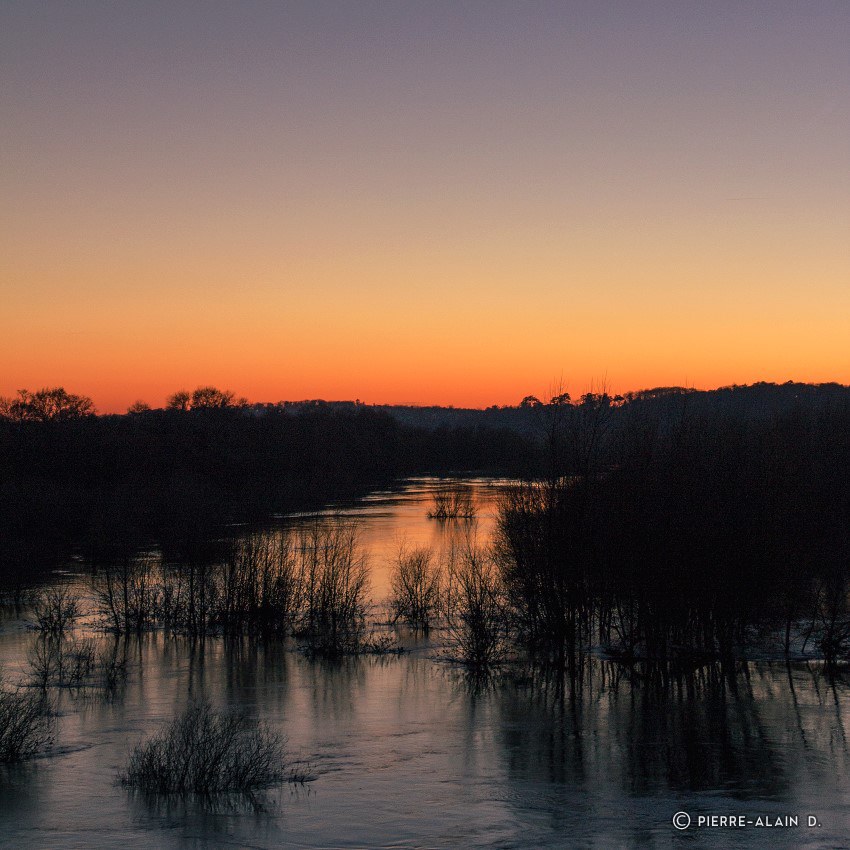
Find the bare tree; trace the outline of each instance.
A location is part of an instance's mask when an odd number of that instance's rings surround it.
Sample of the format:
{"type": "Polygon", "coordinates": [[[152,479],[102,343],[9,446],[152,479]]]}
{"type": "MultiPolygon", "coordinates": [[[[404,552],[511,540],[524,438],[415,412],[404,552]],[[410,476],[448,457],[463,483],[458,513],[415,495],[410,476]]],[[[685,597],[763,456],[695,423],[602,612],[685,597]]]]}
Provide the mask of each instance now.
{"type": "Polygon", "coordinates": [[[0,416],[15,421],[42,422],[64,421],[83,418],[97,413],[92,400],[85,396],[71,394],[61,387],[43,388],[33,393],[25,389],[18,391],[17,398],[0,398],[0,416]]]}
{"type": "Polygon", "coordinates": [[[366,560],[359,541],[359,529],[355,524],[338,520],[331,522],[318,520],[310,526],[301,530],[297,544],[299,556],[302,593],[301,622],[297,632],[308,640],[309,649],[320,654],[331,656],[358,651],[363,644],[369,576],[366,560]]]}
{"type": "Polygon", "coordinates": [[[190,393],[185,390],[181,390],[171,395],[167,401],[166,409],[183,411],[194,410],[200,410],[221,409],[246,406],[248,402],[244,397],[237,398],[231,390],[222,390],[210,385],[198,387],[190,393]]]}
{"type": "Polygon", "coordinates": [[[185,390],[180,390],[168,397],[166,404],[166,409],[172,410],[185,411],[189,410],[191,405],[191,396],[189,392],[185,390]]]}
{"type": "Polygon", "coordinates": [[[453,549],[449,556],[445,596],[443,600],[446,622],[452,648],[458,658],[472,670],[483,671],[502,659],[506,652],[508,623],[508,612],[506,596],[499,570],[491,552],[478,544],[470,534],[459,549],[453,549]]]}
{"type": "Polygon", "coordinates": [[[220,390],[213,386],[201,386],[194,390],[191,397],[191,407],[193,410],[200,409],[212,409],[225,408],[234,406],[234,393],[229,390],[220,390]]]}
{"type": "Polygon", "coordinates": [[[403,620],[413,627],[428,631],[432,621],[438,612],[440,588],[440,570],[433,565],[432,551],[427,547],[418,547],[410,549],[403,543],[399,548],[391,581],[392,596],[391,601],[395,621],[403,620]]]}

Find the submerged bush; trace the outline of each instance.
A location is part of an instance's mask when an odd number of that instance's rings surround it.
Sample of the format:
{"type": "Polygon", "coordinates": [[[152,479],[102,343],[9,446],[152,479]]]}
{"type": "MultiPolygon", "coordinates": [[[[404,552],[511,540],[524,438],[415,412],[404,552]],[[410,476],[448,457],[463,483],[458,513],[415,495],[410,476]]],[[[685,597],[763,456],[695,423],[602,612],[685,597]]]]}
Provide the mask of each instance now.
{"type": "Polygon", "coordinates": [[[815,585],[814,599],[815,607],[807,637],[815,637],[815,646],[826,662],[833,665],[837,660],[850,656],[850,612],[848,608],[848,591],[850,591],[850,575],[846,566],[839,562],[829,570],[824,570],[815,585]]]}
{"type": "Polygon", "coordinates": [[[19,688],[8,690],[4,688],[0,679],[0,762],[14,762],[33,757],[48,747],[52,742],[52,723],[49,711],[49,706],[42,693],[34,691],[25,691],[19,688]]]}
{"type": "Polygon", "coordinates": [[[357,525],[350,523],[329,523],[317,522],[301,532],[298,544],[303,601],[301,608],[298,635],[306,640],[307,648],[314,653],[331,656],[360,651],[363,647],[366,625],[366,595],[368,587],[368,570],[365,556],[360,546],[357,525]]]}
{"type": "Polygon", "coordinates": [[[112,648],[97,652],[95,640],[90,638],[62,639],[50,636],[39,637],[28,651],[29,674],[32,684],[44,691],[51,687],[80,688],[103,688],[108,695],[114,695],[127,677],[126,648],[124,644],[124,655],[118,652],[119,647],[117,640],[112,648]]]}
{"type": "Polygon", "coordinates": [[[226,633],[284,633],[291,628],[301,600],[301,584],[296,555],[291,539],[286,533],[260,532],[237,541],[232,546],[223,570],[217,618],[226,633]]]}
{"type": "Polygon", "coordinates": [[[28,657],[31,675],[36,685],[44,689],[52,685],[63,687],[76,687],[85,683],[95,671],[97,667],[95,645],[93,639],[83,639],[65,640],[52,637],[44,637],[37,640],[31,648],[28,657]]]}
{"type": "Polygon", "coordinates": [[[114,698],[126,681],[128,670],[126,653],[127,645],[123,642],[120,653],[117,639],[111,648],[104,648],[97,654],[96,665],[97,678],[96,684],[101,687],[108,698],[114,698]]]}
{"type": "Polygon", "coordinates": [[[220,713],[215,711],[207,701],[192,701],[184,712],[158,733],[137,745],[131,754],[122,782],[127,786],[154,793],[179,793],[211,794],[226,792],[252,792],[284,779],[283,739],[261,723],[241,713],[220,713]]]}
{"type": "Polygon", "coordinates": [[[395,621],[402,620],[415,628],[420,628],[427,631],[438,612],[439,605],[440,579],[439,570],[432,565],[432,552],[426,547],[419,547],[409,550],[403,545],[399,551],[391,578],[391,587],[392,593],[390,603],[395,621]]]}
{"type": "Polygon", "coordinates": [[[428,517],[432,519],[471,519],[475,517],[476,511],[472,496],[469,490],[455,487],[438,491],[434,496],[432,508],[428,511],[428,517]]]}
{"type": "Polygon", "coordinates": [[[80,615],[80,598],[65,585],[59,585],[41,591],[37,594],[33,603],[33,612],[36,627],[42,632],[51,634],[60,635],[72,627],[74,623],[80,615]]]}
{"type": "Polygon", "coordinates": [[[471,669],[482,671],[502,659],[506,651],[508,615],[504,589],[498,569],[491,553],[470,540],[457,552],[452,554],[449,565],[445,602],[446,623],[454,655],[471,669]]]}
{"type": "Polygon", "coordinates": [[[156,610],[159,600],[161,581],[157,571],[157,560],[148,556],[137,558],[124,558],[120,564],[106,564],[94,585],[101,612],[109,629],[120,634],[139,633],[153,625],[156,610]]]}

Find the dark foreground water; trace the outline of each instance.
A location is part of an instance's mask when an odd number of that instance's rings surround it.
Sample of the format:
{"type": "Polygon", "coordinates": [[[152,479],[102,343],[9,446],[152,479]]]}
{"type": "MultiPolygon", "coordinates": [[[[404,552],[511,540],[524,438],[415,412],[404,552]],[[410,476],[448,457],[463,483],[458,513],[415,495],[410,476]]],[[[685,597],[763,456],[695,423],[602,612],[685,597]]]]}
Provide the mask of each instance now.
{"type": "MultiPolygon", "coordinates": [[[[489,683],[473,682],[436,655],[433,645],[406,639],[412,651],[402,656],[353,658],[334,666],[307,658],[285,645],[216,639],[194,642],[157,633],[118,644],[130,661],[125,688],[111,701],[95,690],[61,691],[56,746],[50,756],[0,770],[0,846],[25,848],[300,847],[308,848],[495,847],[844,847],[850,843],[850,787],[847,720],[850,691],[815,664],[751,663],[725,674],[711,664],[667,682],[593,658],[572,683],[514,673],[489,683]],[[287,734],[290,757],[307,762],[316,778],[307,785],[282,785],[255,801],[224,800],[213,809],[197,801],[151,800],[123,789],[116,779],[133,744],[181,711],[191,695],[208,697],[218,708],[243,708],[287,734]],[[699,816],[734,816],[755,823],[741,827],[698,827],[699,816]],[[692,826],[680,832],[671,825],[675,812],[687,812],[692,826]],[[758,819],[770,824],[796,817],[800,826],[757,826],[758,819]],[[811,815],[821,826],[806,826],[811,815]]],[[[455,531],[424,518],[433,481],[416,481],[399,493],[376,495],[348,511],[361,517],[372,556],[374,598],[385,596],[388,560],[400,538],[443,546],[455,531]]],[[[22,677],[34,635],[17,616],[6,614],[0,633],[0,657],[8,681],[22,677]]],[[[493,488],[477,482],[482,511],[478,533],[486,537],[492,526],[493,488]]],[[[115,639],[100,634],[96,639],[110,646],[115,639]]]]}

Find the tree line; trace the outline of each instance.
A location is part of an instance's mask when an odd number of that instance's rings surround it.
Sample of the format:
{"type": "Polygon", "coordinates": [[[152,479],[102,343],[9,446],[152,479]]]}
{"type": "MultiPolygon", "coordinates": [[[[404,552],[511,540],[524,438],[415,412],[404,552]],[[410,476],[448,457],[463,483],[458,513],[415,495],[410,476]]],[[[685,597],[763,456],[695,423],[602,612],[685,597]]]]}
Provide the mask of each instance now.
{"type": "Polygon", "coordinates": [[[850,644],[850,395],[844,386],[758,385],[700,393],[680,388],[664,388],[617,397],[600,390],[573,399],[559,390],[546,402],[529,396],[513,412],[525,416],[523,428],[503,427],[503,408],[474,420],[442,419],[432,428],[401,421],[386,410],[353,403],[250,406],[228,391],[207,388],[173,394],[166,409],[151,410],[139,405],[128,415],[96,416],[90,400],[55,389],[21,393],[0,403],[0,553],[15,567],[42,551],[65,552],[71,544],[94,562],[127,558],[144,545],[157,541],[168,560],[203,564],[228,525],[360,495],[406,475],[482,469],[523,479],[502,504],[494,563],[475,572],[473,590],[510,620],[497,626],[535,652],[570,660],[600,645],[621,658],[734,657],[762,641],[791,655],[814,647],[826,657],[842,656],[850,644]]]}
{"type": "Polygon", "coordinates": [[[530,650],[571,663],[598,646],[622,659],[736,659],[755,649],[792,655],[813,651],[831,661],[850,653],[850,408],[845,395],[804,393],[800,403],[766,416],[743,416],[721,396],[715,408],[693,404],[688,392],[669,392],[635,397],[618,406],[605,393],[586,396],[580,404],[550,403],[543,412],[544,476],[512,489],[501,508],[496,556],[501,567],[499,592],[505,595],[514,633],[530,650]]]}
{"type": "Polygon", "coordinates": [[[319,507],[327,502],[356,497],[407,475],[469,470],[516,474],[534,471],[535,449],[528,439],[506,429],[461,426],[434,431],[401,424],[388,413],[363,405],[312,404],[293,411],[283,406],[251,407],[228,390],[205,387],[173,394],[164,409],[150,409],[138,402],[125,415],[96,415],[92,401],[57,388],[21,393],[0,403],[0,551],[7,564],[67,551],[72,546],[93,560],[122,556],[155,541],[179,556],[219,536],[225,524],[267,519],[271,514],[319,507]]]}

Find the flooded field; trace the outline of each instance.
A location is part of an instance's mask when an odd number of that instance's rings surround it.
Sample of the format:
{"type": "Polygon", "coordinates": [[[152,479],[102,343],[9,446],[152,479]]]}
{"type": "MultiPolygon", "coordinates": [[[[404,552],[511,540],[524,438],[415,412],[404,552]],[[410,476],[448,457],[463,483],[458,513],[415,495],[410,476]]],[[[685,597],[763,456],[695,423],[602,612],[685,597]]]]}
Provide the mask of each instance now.
{"type": "MultiPolygon", "coordinates": [[[[514,669],[487,682],[473,681],[439,654],[439,635],[427,640],[399,631],[405,654],[344,658],[336,664],[309,658],[288,641],[173,637],[158,631],[118,640],[87,623],[80,631],[104,651],[126,657],[127,681],[111,695],[95,688],[53,688],[58,718],[50,754],[0,770],[0,844],[22,848],[146,848],[243,847],[350,848],[775,846],[788,847],[841,847],[850,831],[849,689],[841,678],[827,677],[819,664],[766,661],[741,664],[731,674],[710,663],[660,683],[639,671],[592,656],[572,681],[514,669]],[[306,784],[282,783],[253,799],[206,801],[146,797],[123,787],[118,778],[134,744],[182,711],[191,697],[206,697],[217,709],[241,709],[285,735],[287,756],[312,777],[306,784]],[[697,819],[714,815],[744,819],[740,827],[700,827],[697,819]],[[677,811],[690,815],[691,828],[677,831],[671,823],[677,811]]],[[[361,522],[361,541],[369,553],[372,600],[378,605],[388,596],[390,567],[400,542],[442,550],[471,527],[466,520],[439,522],[426,517],[438,480],[419,479],[331,512],[361,522]]],[[[11,607],[0,623],[0,658],[7,683],[28,679],[37,635],[11,607]]],[[[478,509],[475,530],[481,541],[492,533],[500,482],[467,480],[478,509]]],[[[55,577],[91,596],[89,575],[71,570],[55,577]]]]}

